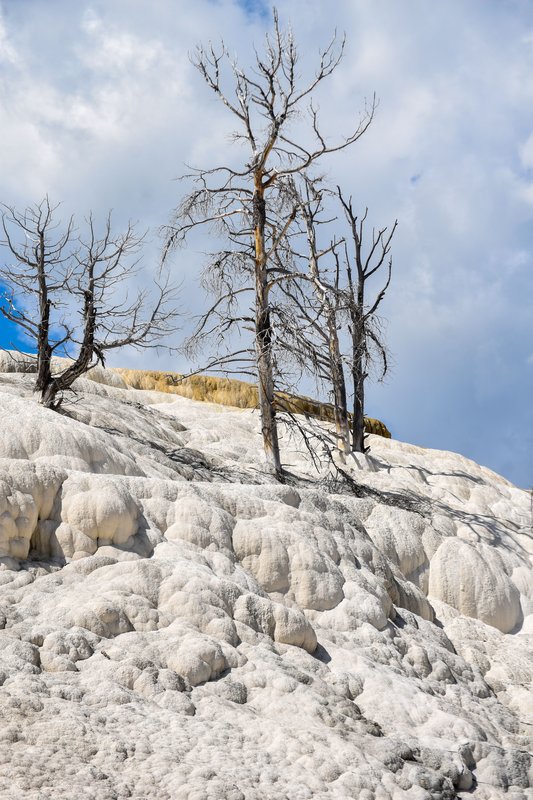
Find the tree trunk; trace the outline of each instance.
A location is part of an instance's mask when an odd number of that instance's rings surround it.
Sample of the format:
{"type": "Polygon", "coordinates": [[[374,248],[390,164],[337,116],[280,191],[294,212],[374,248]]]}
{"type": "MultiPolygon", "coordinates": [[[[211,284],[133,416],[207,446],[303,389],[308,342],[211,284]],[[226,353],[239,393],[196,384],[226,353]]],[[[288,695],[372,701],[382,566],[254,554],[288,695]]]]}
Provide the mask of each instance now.
{"type": "Polygon", "coordinates": [[[330,368],[334,399],[334,412],[339,451],[344,462],[346,457],[350,452],[350,435],[346,396],[346,389],[344,373],[340,352],[335,316],[331,308],[328,317],[328,331],[330,368]]]}
{"type": "Polygon", "coordinates": [[[49,383],[51,379],[51,367],[52,349],[49,343],[49,329],[50,307],[50,301],[41,295],[40,300],[41,311],[37,342],[37,376],[34,388],[34,391],[43,391],[49,383]]]}
{"type": "Polygon", "coordinates": [[[92,290],[85,290],[84,311],[84,335],[79,354],[75,361],[62,373],[54,377],[50,375],[47,384],[42,387],[40,403],[49,408],[58,408],[60,402],[56,401],[57,394],[70,388],[75,380],[85,374],[90,369],[95,351],[96,312],[94,301],[94,295],[92,290]]]}
{"type": "Polygon", "coordinates": [[[335,424],[337,437],[337,446],[343,461],[350,452],[350,432],[347,407],[345,378],[337,330],[337,318],[336,309],[333,305],[320,279],[316,244],[315,231],[310,219],[306,217],[307,236],[310,249],[309,265],[314,287],[314,291],[319,303],[325,314],[328,334],[328,345],[330,372],[333,391],[335,424]]]}
{"type": "Polygon", "coordinates": [[[48,297],[48,291],[45,254],[46,250],[44,232],[39,230],[38,258],[37,263],[37,276],[39,295],[39,323],[37,341],[37,375],[34,390],[43,392],[51,380],[51,368],[52,348],[49,342],[50,311],[51,303],[48,297]]]}
{"type": "Polygon", "coordinates": [[[253,202],[253,214],[255,257],[255,284],[256,296],[255,317],[256,339],[255,343],[258,379],[258,393],[264,451],[269,469],[281,481],[282,473],[274,401],[274,388],[272,354],[272,335],[269,306],[269,295],[265,243],[265,228],[266,216],[264,194],[261,175],[256,175],[253,202]]]}
{"type": "Polygon", "coordinates": [[[364,445],[365,434],[364,411],[364,385],[366,377],[365,371],[363,354],[364,342],[364,332],[361,328],[360,322],[356,322],[352,333],[353,339],[352,347],[353,353],[352,373],[354,396],[353,422],[352,426],[353,442],[353,452],[365,453],[369,450],[364,445]]]}
{"type": "Polygon", "coordinates": [[[57,408],[56,397],[57,397],[58,389],[57,385],[54,379],[50,378],[47,384],[41,388],[41,393],[40,402],[44,407],[48,408],[53,409],[57,408]]]}

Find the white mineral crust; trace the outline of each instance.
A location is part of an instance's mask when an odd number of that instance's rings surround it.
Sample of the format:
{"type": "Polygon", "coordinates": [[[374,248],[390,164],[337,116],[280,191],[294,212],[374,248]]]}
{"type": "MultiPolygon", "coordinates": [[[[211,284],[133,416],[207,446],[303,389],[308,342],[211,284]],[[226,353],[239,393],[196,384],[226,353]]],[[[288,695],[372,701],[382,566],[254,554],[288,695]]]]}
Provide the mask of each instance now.
{"type": "Polygon", "coordinates": [[[63,415],[41,408],[32,392],[31,362],[3,353],[0,357],[0,793],[1,800],[302,800],[306,798],[353,798],[357,800],[443,800],[461,798],[520,800],[532,799],[533,675],[533,592],[531,495],[464,457],[371,436],[371,455],[352,459],[346,468],[357,484],[356,494],[334,481],[334,469],[326,464],[318,474],[298,437],[282,429],[282,450],[292,478],[283,487],[263,477],[258,414],[127,387],[115,372],[101,370],[77,384],[77,395],[66,401],[63,415]]]}

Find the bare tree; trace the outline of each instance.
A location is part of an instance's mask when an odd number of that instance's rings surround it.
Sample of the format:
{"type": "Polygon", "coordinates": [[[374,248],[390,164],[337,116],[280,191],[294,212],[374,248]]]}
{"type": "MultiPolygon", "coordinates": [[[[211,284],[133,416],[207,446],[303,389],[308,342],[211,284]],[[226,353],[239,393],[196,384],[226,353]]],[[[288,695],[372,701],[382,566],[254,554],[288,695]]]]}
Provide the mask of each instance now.
{"type": "Polygon", "coordinates": [[[292,246],[293,261],[306,262],[307,267],[292,271],[292,279],[282,287],[289,302],[277,309],[283,350],[288,358],[329,388],[332,397],[338,449],[343,459],[348,452],[365,452],[364,388],[370,365],[377,365],[382,380],[388,368],[387,350],[384,343],[377,310],[391,281],[392,260],[388,258],[397,222],[389,232],[386,228],[373,232],[372,241],[365,250],[364,234],[368,210],[359,221],[353,210],[352,201],[345,199],[339,188],[336,194],[325,188],[322,181],[305,177],[299,192],[299,216],[302,221],[301,232],[305,238],[307,251],[303,253],[297,237],[292,246]],[[386,262],[387,271],[385,283],[368,304],[367,283],[386,262]],[[349,224],[345,238],[339,238],[342,228],[337,217],[325,217],[324,205],[329,212],[335,198],[349,224]],[[347,406],[348,384],[345,375],[346,366],[353,383],[354,411],[352,417],[352,433],[350,437],[350,417],[347,406]],[[334,223],[334,236],[329,232],[334,223]]]}
{"type": "Polygon", "coordinates": [[[298,196],[298,216],[305,245],[301,248],[298,235],[292,237],[292,261],[301,264],[299,269],[292,268],[290,280],[284,281],[281,287],[286,303],[274,305],[274,313],[279,320],[280,346],[289,363],[297,365],[303,373],[311,373],[319,388],[324,383],[331,391],[336,432],[337,448],[343,460],[351,450],[349,417],[347,407],[343,357],[340,345],[339,333],[341,304],[344,300],[339,283],[340,275],[338,250],[344,242],[333,237],[325,246],[319,245],[319,229],[323,226],[329,231],[329,223],[334,221],[323,217],[323,197],[332,193],[323,189],[321,180],[313,180],[306,176],[301,182],[302,188],[298,196]]]}
{"type": "Polygon", "coordinates": [[[350,434],[345,376],[339,336],[340,276],[340,266],[338,252],[339,242],[334,240],[324,249],[319,249],[317,238],[318,215],[322,207],[322,193],[316,191],[308,182],[306,202],[302,204],[301,211],[305,224],[305,230],[308,244],[309,274],[320,316],[325,324],[317,326],[327,347],[327,357],[333,400],[338,447],[343,459],[350,453],[350,434]],[[320,261],[326,256],[330,256],[334,264],[333,281],[320,270],[320,261]]]}
{"type": "MultiPolygon", "coordinates": [[[[257,378],[264,449],[270,469],[281,480],[282,474],[274,402],[274,332],[272,321],[272,290],[289,277],[287,267],[273,255],[281,251],[296,214],[291,188],[291,178],[307,171],[324,155],[344,149],[358,140],[372,122],[376,104],[374,98],[353,131],[339,142],[328,144],[322,131],[318,113],[312,103],[313,92],[334,72],[342,57],[345,41],[338,42],[335,36],[319,56],[318,68],[310,82],[302,83],[297,71],[298,55],[292,32],[282,30],[275,9],[273,31],[266,39],[264,55],[257,53],[254,67],[245,73],[231,58],[223,44],[220,50],[199,48],[193,60],[205,81],[238,122],[234,140],[245,144],[250,155],[240,170],[228,165],[196,170],[187,176],[197,185],[177,209],[171,223],[165,230],[164,259],[173,247],[183,242],[193,229],[200,225],[211,225],[227,239],[228,247],[215,255],[208,266],[209,281],[218,294],[212,313],[222,325],[252,325],[254,340],[254,359],[257,378]],[[252,292],[251,313],[243,318],[234,313],[236,293],[252,292]],[[305,119],[308,127],[295,135],[290,126],[305,119]]],[[[201,333],[207,328],[209,315],[202,322],[201,333]]]]}
{"type": "Polygon", "coordinates": [[[3,293],[0,311],[6,319],[23,329],[28,339],[35,342],[37,367],[36,390],[42,391],[49,381],[51,357],[57,352],[62,352],[69,338],[70,331],[64,319],[51,320],[52,300],[54,296],[56,311],[61,302],[58,297],[73,274],[71,258],[66,257],[66,249],[74,235],[72,217],[63,230],[58,232],[58,226],[53,219],[54,210],[47,197],[38,205],[27,209],[21,213],[11,207],[3,206],[2,223],[5,239],[2,243],[8,247],[10,255],[15,257],[14,263],[0,266],[0,279],[6,288],[3,293]]]}
{"type": "Polygon", "coordinates": [[[352,374],[353,392],[352,447],[355,452],[367,452],[364,441],[365,426],[364,421],[364,411],[365,383],[371,363],[377,361],[380,365],[381,378],[385,377],[388,367],[387,352],[379,328],[379,319],[376,313],[390,284],[392,272],[391,244],[398,224],[396,219],[391,228],[372,229],[372,240],[365,249],[366,224],[368,208],[360,219],[354,211],[351,197],[347,199],[337,186],[338,195],[350,230],[349,244],[346,240],[344,249],[347,284],[345,289],[346,305],[351,343],[350,365],[352,374]],[[367,296],[367,285],[371,278],[384,266],[385,276],[384,283],[369,303],[367,296]]]}
{"type": "Polygon", "coordinates": [[[98,237],[92,215],[86,220],[84,235],[78,235],[72,217],[64,228],[55,218],[57,208],[47,198],[22,212],[3,205],[2,221],[4,241],[11,263],[0,265],[0,281],[6,288],[0,299],[0,312],[8,320],[21,328],[36,351],[36,391],[40,392],[42,405],[55,410],[60,406],[63,392],[71,387],[74,381],[98,363],[104,365],[106,351],[129,345],[140,348],[157,346],[176,326],[177,313],[172,303],[174,288],[166,281],[156,285],[155,298],[151,301],[147,290],[136,291],[135,300],[128,300],[125,283],[137,272],[144,235],[139,236],[131,223],[122,234],[113,234],[110,214],[106,219],[102,237],[98,237]],[[53,355],[67,355],[72,361],[64,370],[52,373],[53,355]]]}

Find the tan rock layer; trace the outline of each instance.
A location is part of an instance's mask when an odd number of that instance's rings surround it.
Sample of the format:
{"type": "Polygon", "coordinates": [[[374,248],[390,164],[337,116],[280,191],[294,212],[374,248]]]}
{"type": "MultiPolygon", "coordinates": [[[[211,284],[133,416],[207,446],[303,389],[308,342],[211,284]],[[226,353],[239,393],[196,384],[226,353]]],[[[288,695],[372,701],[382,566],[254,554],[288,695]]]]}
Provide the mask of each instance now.
{"type": "MultiPolygon", "coordinates": [[[[200,375],[185,377],[177,373],[123,369],[116,369],[125,382],[134,389],[153,390],[177,394],[194,400],[218,403],[239,408],[258,408],[257,387],[253,384],[243,381],[218,376],[200,375]]],[[[276,392],[277,410],[300,414],[326,421],[334,422],[334,410],[333,405],[302,396],[276,392]]],[[[365,431],[391,439],[391,433],[383,422],[375,418],[365,417],[365,431]]]]}

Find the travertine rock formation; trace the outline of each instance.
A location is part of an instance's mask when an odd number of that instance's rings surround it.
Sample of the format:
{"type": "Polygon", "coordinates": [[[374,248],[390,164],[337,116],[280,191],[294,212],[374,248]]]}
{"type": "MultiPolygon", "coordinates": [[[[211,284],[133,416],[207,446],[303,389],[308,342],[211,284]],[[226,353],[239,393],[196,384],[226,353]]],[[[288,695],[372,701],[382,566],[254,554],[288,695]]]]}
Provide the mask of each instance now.
{"type": "Polygon", "coordinates": [[[533,576],[530,495],[465,458],[373,437],[371,456],[354,458],[348,469],[356,483],[355,492],[337,481],[331,464],[318,475],[297,438],[283,431],[283,451],[291,473],[290,486],[266,481],[262,471],[258,414],[152,392],[129,390],[116,373],[101,370],[78,384],[78,394],[61,415],[40,407],[31,393],[31,377],[15,370],[30,367],[3,355],[0,361],[0,623],[0,797],[10,800],[116,799],[155,800],[298,800],[302,798],[360,798],[364,800],[462,798],[524,800],[532,796],[533,576]]]}

